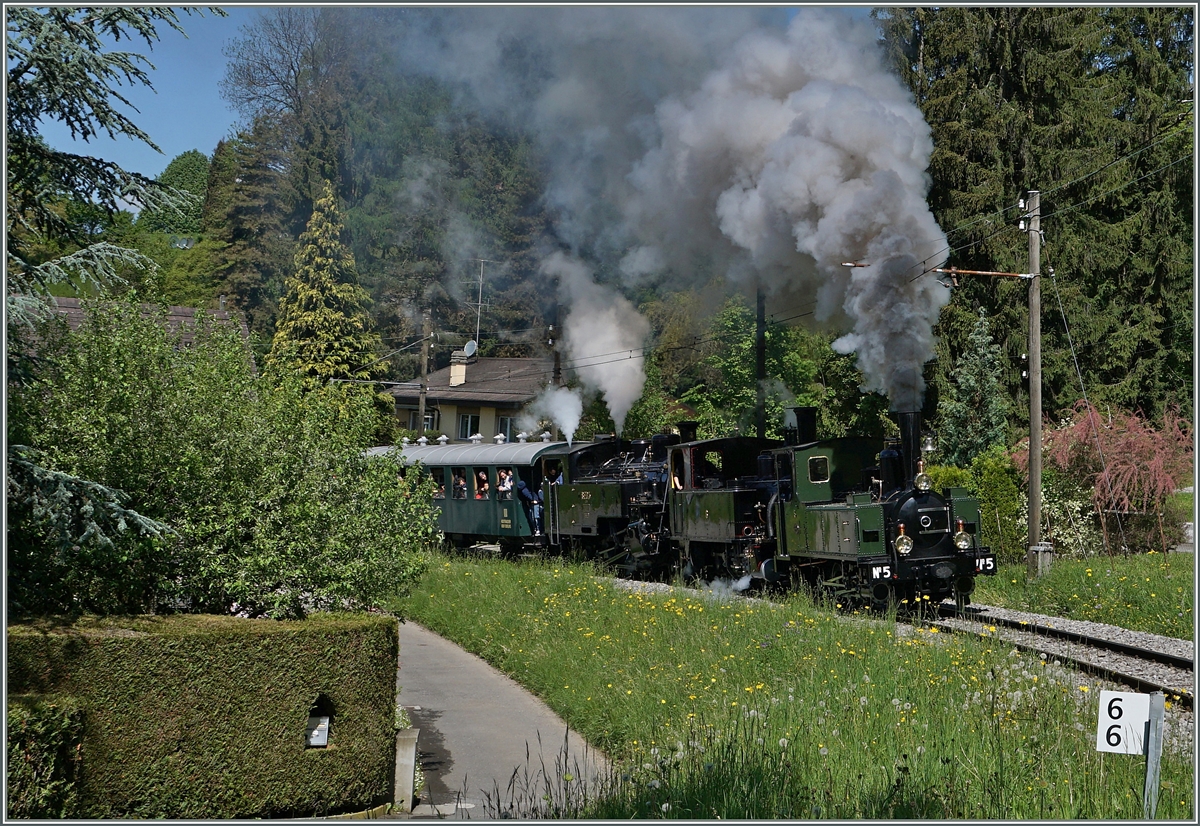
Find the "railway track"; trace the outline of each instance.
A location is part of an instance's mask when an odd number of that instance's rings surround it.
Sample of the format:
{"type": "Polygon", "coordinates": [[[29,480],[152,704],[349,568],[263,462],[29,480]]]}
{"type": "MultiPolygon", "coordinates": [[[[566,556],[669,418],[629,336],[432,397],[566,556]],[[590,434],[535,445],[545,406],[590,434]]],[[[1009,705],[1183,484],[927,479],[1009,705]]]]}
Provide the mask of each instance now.
{"type": "Polygon", "coordinates": [[[1161,691],[1175,702],[1189,710],[1193,708],[1195,691],[1193,646],[1191,642],[1093,623],[1025,613],[989,606],[970,606],[961,614],[952,605],[942,605],[939,612],[940,619],[931,622],[940,629],[994,637],[1021,649],[1070,663],[1086,673],[1147,693],[1161,691]]]}

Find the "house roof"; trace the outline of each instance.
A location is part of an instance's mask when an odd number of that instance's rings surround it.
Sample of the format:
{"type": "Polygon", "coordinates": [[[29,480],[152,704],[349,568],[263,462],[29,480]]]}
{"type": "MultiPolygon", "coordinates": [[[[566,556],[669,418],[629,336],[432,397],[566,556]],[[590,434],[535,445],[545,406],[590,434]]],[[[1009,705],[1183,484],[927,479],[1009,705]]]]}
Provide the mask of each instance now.
{"type": "MultiPolygon", "coordinates": [[[[227,326],[237,326],[244,342],[249,340],[249,330],[244,320],[235,318],[226,310],[200,310],[196,308],[180,306],[168,306],[165,320],[168,332],[180,336],[180,344],[185,347],[190,347],[194,342],[194,333],[197,325],[196,312],[203,312],[218,323],[227,326]]],[[[86,312],[80,299],[71,297],[55,297],[56,312],[65,318],[72,333],[82,325],[86,312]]],[[[141,304],[142,315],[150,315],[158,309],[152,304],[141,304]]]]}
{"type": "MultiPolygon", "coordinates": [[[[552,379],[554,362],[550,359],[510,358],[481,358],[467,359],[465,366],[465,382],[455,386],[450,386],[451,366],[427,375],[427,404],[483,405],[501,407],[520,407],[535,398],[552,379]]],[[[391,391],[398,402],[417,404],[421,387],[419,378],[392,387],[391,391]]]]}

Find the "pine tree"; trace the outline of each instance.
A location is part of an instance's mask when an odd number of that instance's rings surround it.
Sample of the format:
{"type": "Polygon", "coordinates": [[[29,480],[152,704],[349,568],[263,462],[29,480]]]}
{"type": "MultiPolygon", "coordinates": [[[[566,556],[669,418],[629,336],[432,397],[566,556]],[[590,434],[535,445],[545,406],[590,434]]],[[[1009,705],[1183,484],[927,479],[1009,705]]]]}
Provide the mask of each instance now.
{"type": "Polygon", "coordinates": [[[295,256],[295,272],[286,282],[287,292],[280,303],[279,317],[267,363],[295,370],[306,376],[311,386],[322,386],[331,379],[367,380],[381,373],[378,353],[380,342],[366,309],[369,296],[358,282],[353,254],[341,241],[342,226],[332,185],[327,182],[305,231],[300,237],[300,247],[295,256]]]}
{"type": "Polygon", "coordinates": [[[948,393],[939,404],[939,429],[943,451],[949,463],[962,467],[968,467],[972,460],[993,445],[1003,445],[1006,441],[1007,400],[1000,378],[1000,347],[993,342],[985,310],[980,309],[977,321],[971,333],[968,348],[958,359],[948,393]]]}

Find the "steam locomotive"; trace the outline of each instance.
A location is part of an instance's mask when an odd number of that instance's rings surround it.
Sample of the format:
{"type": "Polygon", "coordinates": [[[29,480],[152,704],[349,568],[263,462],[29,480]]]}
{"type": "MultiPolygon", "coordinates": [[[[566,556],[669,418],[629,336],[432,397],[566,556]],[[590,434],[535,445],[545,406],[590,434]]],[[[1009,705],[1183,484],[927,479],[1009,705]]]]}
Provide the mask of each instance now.
{"type": "Polygon", "coordinates": [[[934,492],[922,461],[920,413],[897,413],[900,437],[883,442],[859,437],[817,439],[816,408],[800,407],[783,440],[738,437],[697,440],[695,422],[680,423],[680,433],[630,441],[603,434],[588,442],[538,442],[406,445],[399,449],[405,465],[433,475],[443,533],[458,545],[493,545],[508,553],[538,553],[599,560],[634,578],[659,578],[680,574],[690,580],[727,579],[785,586],[805,584],[844,605],[882,608],[890,604],[938,603],[952,597],[960,607],[969,604],[976,576],[996,574],[995,556],[980,540],[980,503],[961,487],[934,492]]]}

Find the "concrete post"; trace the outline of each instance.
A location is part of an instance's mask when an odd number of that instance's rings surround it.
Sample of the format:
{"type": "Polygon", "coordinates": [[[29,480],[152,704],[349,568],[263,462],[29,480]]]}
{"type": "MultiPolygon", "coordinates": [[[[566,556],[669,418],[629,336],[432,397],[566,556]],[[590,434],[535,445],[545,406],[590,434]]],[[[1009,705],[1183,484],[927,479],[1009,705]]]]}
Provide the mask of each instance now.
{"type": "Polygon", "coordinates": [[[398,732],[396,736],[396,753],[394,791],[394,804],[396,812],[411,813],[415,802],[415,781],[417,762],[417,745],[420,729],[410,728],[398,732]]]}

